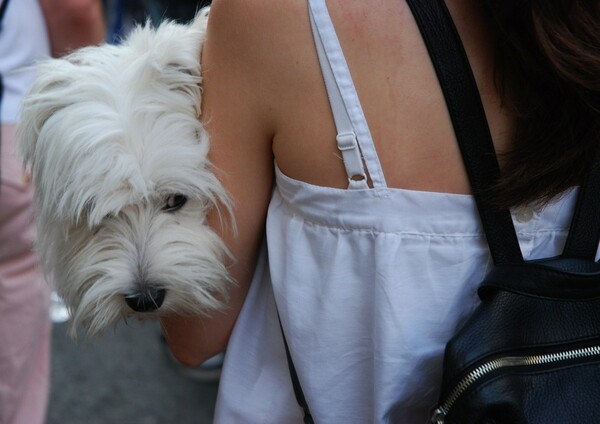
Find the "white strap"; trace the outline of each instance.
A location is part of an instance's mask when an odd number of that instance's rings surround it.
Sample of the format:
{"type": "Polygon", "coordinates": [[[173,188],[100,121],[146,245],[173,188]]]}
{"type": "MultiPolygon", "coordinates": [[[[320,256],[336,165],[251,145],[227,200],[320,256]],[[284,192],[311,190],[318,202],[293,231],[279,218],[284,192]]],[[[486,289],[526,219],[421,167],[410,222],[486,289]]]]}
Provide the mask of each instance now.
{"type": "Polygon", "coordinates": [[[311,25],[324,80],[326,87],[335,123],[338,134],[336,138],[337,146],[341,153],[346,171],[349,181],[349,189],[368,189],[367,179],[361,154],[356,135],[334,75],[333,71],[327,57],[321,36],[315,24],[311,1],[310,17],[311,25]]]}
{"type": "MultiPolygon", "coordinates": [[[[361,105],[349,70],[326,5],[325,0],[308,0],[311,24],[327,89],[337,127],[338,121],[346,119],[350,122],[348,131],[338,126],[338,133],[351,132],[355,134],[358,147],[355,152],[359,155],[363,174],[358,174],[347,170],[349,178],[352,182],[352,175],[358,175],[358,178],[363,178],[365,166],[374,188],[381,194],[385,196],[387,185],[385,179],[361,105]],[[338,110],[346,117],[336,116],[338,110]]],[[[356,155],[352,159],[344,160],[349,162],[356,159],[356,155]]],[[[366,178],[364,184],[360,183],[362,189],[366,184],[366,178]]],[[[358,185],[351,182],[351,186],[358,185]]]]}

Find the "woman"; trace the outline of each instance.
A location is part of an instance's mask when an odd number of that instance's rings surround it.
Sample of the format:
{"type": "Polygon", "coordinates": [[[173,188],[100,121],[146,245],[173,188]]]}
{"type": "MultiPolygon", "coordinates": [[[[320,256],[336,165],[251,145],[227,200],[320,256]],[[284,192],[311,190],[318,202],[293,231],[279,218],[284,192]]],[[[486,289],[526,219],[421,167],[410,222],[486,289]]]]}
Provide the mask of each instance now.
{"type": "MultiPolygon", "coordinates": [[[[214,229],[224,237],[235,258],[230,271],[237,282],[225,311],[210,318],[170,317],[162,322],[173,353],[184,363],[194,364],[228,347],[215,418],[217,422],[271,423],[302,422],[302,412],[295,399],[282,336],[283,329],[306,400],[316,422],[337,423],[394,422],[425,423],[436,401],[444,346],[477,304],[476,288],[492,264],[443,97],[422,38],[405,1],[368,2],[352,0],[309,1],[318,36],[313,37],[307,2],[299,0],[215,0],[202,59],[204,81],[203,118],[212,137],[212,159],[235,204],[236,235],[214,215],[214,229]],[[341,101],[327,91],[322,78],[332,68],[341,101]],[[326,59],[320,65],[314,41],[322,38],[326,59]]],[[[554,256],[562,251],[578,184],[600,140],[598,2],[570,1],[503,1],[450,0],[446,3],[468,54],[503,172],[493,199],[498,206],[510,206],[525,259],[554,256]]]]}

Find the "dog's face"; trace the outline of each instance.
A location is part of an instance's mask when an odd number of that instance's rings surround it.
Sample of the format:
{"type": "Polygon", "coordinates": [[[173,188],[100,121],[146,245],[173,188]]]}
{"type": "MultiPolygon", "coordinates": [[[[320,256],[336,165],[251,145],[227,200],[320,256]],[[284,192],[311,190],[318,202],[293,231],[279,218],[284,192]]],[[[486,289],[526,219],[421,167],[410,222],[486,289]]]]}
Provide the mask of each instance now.
{"type": "Polygon", "coordinates": [[[166,23],[155,30],[147,26],[136,29],[122,45],[85,48],[63,59],[51,60],[40,65],[38,79],[25,102],[19,129],[21,155],[31,168],[35,192],[35,203],[38,232],[37,248],[45,269],[73,314],[73,329],[81,323],[91,334],[132,314],[147,316],[176,311],[180,313],[207,313],[218,309],[227,295],[228,274],[223,264],[227,251],[220,239],[204,224],[208,209],[217,202],[227,205],[227,199],[207,160],[208,137],[198,119],[200,111],[200,52],[205,33],[206,15],[202,13],[188,26],[166,23]]]}

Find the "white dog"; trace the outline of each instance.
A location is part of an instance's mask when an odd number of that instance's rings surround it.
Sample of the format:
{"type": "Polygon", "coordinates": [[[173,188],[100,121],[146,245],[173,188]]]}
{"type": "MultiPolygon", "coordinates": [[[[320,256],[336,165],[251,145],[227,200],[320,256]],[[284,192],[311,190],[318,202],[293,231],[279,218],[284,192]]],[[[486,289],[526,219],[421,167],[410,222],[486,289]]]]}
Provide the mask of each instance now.
{"type": "Polygon", "coordinates": [[[73,318],[71,332],[80,324],[91,334],[132,314],[145,317],[169,313],[210,313],[218,310],[226,299],[230,278],[224,265],[228,253],[223,243],[205,224],[206,213],[215,203],[229,207],[227,197],[207,161],[208,137],[200,122],[200,54],[205,34],[207,13],[201,11],[189,26],[167,22],[154,29],[148,25],[136,28],[120,46],[105,45],[81,49],[62,59],[52,59],[40,64],[38,79],[24,104],[19,134],[21,139],[20,152],[26,164],[30,166],[35,190],[35,203],[38,233],[37,248],[45,270],[70,309],[73,318]]]}

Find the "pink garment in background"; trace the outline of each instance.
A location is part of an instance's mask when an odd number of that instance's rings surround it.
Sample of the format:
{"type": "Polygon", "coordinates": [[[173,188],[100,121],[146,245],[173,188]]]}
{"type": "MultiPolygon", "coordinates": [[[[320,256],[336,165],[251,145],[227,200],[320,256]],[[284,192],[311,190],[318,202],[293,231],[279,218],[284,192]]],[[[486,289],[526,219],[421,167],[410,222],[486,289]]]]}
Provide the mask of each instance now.
{"type": "Polygon", "coordinates": [[[48,311],[50,290],[40,274],[37,261],[32,251],[34,232],[31,207],[32,187],[25,180],[20,162],[14,158],[14,125],[2,125],[0,152],[1,159],[0,170],[1,176],[0,199],[0,424],[41,424],[45,422],[46,408],[48,402],[50,342],[51,325],[48,311]]]}

